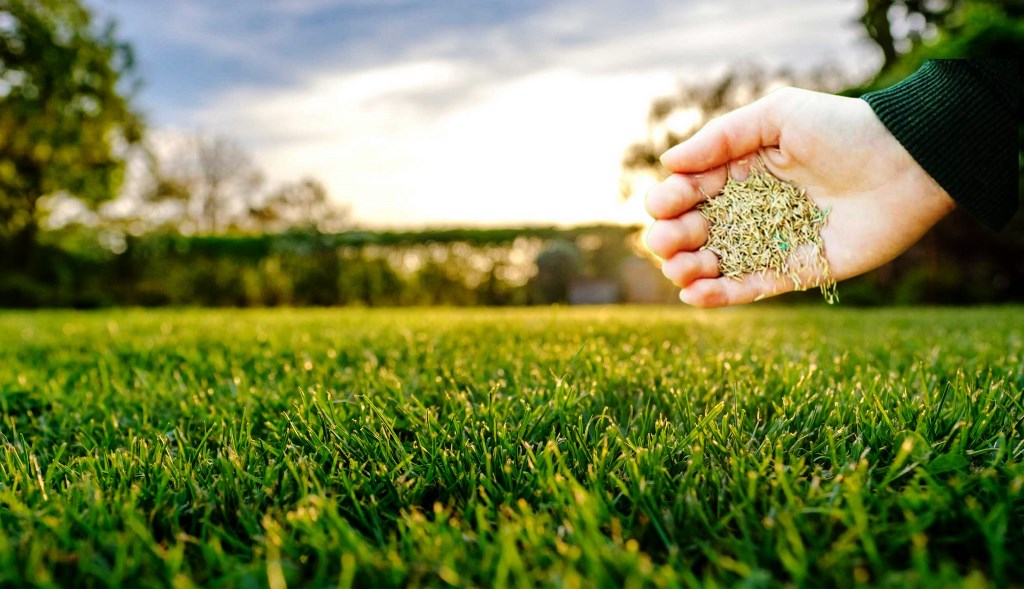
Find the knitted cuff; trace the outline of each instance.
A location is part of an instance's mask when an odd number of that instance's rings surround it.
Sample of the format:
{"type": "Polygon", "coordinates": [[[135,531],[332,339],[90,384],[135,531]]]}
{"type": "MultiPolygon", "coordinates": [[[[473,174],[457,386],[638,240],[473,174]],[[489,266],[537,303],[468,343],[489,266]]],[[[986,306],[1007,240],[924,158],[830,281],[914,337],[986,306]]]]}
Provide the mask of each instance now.
{"type": "Polygon", "coordinates": [[[929,60],[914,74],[892,87],[862,96],[882,122],[912,156],[950,195],[966,211],[990,229],[998,230],[1005,226],[1016,210],[1018,201],[1018,155],[1016,114],[1019,100],[1019,75],[1016,60],[929,60]]]}

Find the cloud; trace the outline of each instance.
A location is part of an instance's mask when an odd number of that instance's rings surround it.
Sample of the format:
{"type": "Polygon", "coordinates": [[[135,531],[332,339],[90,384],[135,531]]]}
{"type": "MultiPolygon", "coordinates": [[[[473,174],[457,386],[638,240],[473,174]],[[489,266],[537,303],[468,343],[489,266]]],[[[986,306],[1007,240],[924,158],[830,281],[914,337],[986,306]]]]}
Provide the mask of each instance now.
{"type": "MultiPolygon", "coordinates": [[[[649,99],[672,90],[679,78],[695,79],[740,61],[801,67],[831,61],[874,59],[860,44],[860,30],[853,23],[855,1],[780,0],[767,12],[757,0],[628,3],[605,0],[559,2],[330,2],[311,0],[250,3],[234,0],[214,6],[183,0],[169,18],[174,31],[164,33],[165,51],[182,44],[214,58],[228,74],[205,87],[163,108],[175,114],[166,122],[234,137],[253,150],[272,178],[284,180],[310,173],[323,179],[336,197],[353,203],[358,218],[373,224],[545,222],[640,219],[637,204],[622,205],[618,199],[618,169],[623,148],[641,136],[649,99]]],[[[181,66],[176,71],[186,86],[194,78],[181,66]]]]}
{"type": "Polygon", "coordinates": [[[422,124],[432,103],[438,102],[441,109],[451,107],[453,88],[465,87],[467,74],[452,63],[423,61],[353,72],[326,73],[312,76],[299,87],[274,90],[246,87],[233,89],[218,96],[207,109],[197,111],[194,119],[200,126],[222,133],[237,135],[253,146],[292,140],[313,141],[336,139],[387,127],[406,127],[422,124]],[[439,94],[441,98],[429,100],[439,94]]]}
{"type": "MultiPolygon", "coordinates": [[[[689,54],[745,55],[751,57],[773,53],[761,40],[800,34],[862,35],[852,23],[858,0],[777,0],[768,12],[760,0],[656,0],[640,4],[609,0],[569,0],[553,3],[536,0],[451,0],[432,2],[401,0],[223,0],[213,3],[202,0],[177,0],[171,4],[120,0],[90,0],[98,9],[119,19],[122,33],[136,46],[147,86],[141,98],[159,122],[177,122],[190,109],[203,107],[210,97],[240,85],[267,88],[294,87],[316,73],[360,70],[403,62],[438,60],[484,63],[497,76],[523,75],[570,59],[573,67],[617,71],[626,68],[677,68],[689,54]],[[850,26],[837,31],[836,13],[847,12],[850,26]]],[[[801,62],[822,58],[820,38],[813,41],[814,51],[793,52],[787,57],[801,62]]]]}

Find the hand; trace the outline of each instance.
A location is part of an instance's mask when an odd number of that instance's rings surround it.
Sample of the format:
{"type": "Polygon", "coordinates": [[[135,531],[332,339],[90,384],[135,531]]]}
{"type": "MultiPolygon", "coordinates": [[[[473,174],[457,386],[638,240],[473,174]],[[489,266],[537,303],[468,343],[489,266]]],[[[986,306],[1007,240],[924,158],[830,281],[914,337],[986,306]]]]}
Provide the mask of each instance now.
{"type": "MultiPolygon", "coordinates": [[[[770,172],[803,188],[819,208],[830,208],[827,224],[822,231],[824,250],[833,280],[840,281],[877,268],[905,251],[956,205],[949,195],[924,171],[877,118],[867,102],[859,100],[787,87],[710,122],[690,139],[668,150],[660,160],[672,174],[647,194],[646,209],[656,220],[647,235],[648,248],[663,261],[662,272],[681,289],[680,298],[687,303],[703,307],[734,305],[794,290],[791,279],[771,273],[759,273],[732,279],[719,275],[717,255],[699,248],[707,242],[708,224],[695,205],[721,191],[729,174],[741,181],[759,154],[770,172]]],[[[801,279],[805,286],[818,286],[823,278],[809,269],[801,279]]]]}

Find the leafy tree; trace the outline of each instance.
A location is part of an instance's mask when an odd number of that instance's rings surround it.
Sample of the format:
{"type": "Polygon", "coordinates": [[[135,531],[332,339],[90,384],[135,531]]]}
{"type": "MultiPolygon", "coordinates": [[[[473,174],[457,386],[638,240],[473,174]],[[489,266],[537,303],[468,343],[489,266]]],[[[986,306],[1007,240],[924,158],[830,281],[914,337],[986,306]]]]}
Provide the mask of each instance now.
{"type": "Polygon", "coordinates": [[[975,57],[1014,57],[1012,44],[1006,44],[1008,31],[1017,25],[1024,14],[1024,0],[866,0],[860,21],[869,37],[882,51],[883,63],[876,79],[882,79],[888,85],[910,74],[925,56],[958,58],[975,57]],[[978,28],[992,27],[991,36],[977,35],[978,28]],[[997,50],[1001,42],[1006,51],[997,50]]]}
{"type": "Polygon", "coordinates": [[[935,38],[943,28],[948,27],[950,20],[964,3],[963,0],[866,0],[863,13],[860,20],[869,36],[882,52],[883,56],[882,72],[886,72],[897,64],[901,56],[918,48],[929,38],[935,38]]]}
{"type": "Polygon", "coordinates": [[[338,232],[351,226],[349,210],[334,203],[323,183],[314,178],[305,178],[301,181],[285,184],[269,195],[261,205],[250,210],[251,221],[265,231],[279,232],[291,229],[303,229],[324,232],[338,232]]]}
{"type": "Polygon", "coordinates": [[[63,191],[93,205],[113,197],[123,174],[122,147],[140,138],[141,121],[130,105],[133,62],[130,47],[116,39],[113,24],[98,28],[89,10],[75,0],[0,0],[0,241],[8,242],[6,262],[17,267],[28,264],[38,231],[37,206],[41,197],[63,191]]]}
{"type": "Polygon", "coordinates": [[[557,239],[550,241],[538,255],[535,261],[537,272],[530,280],[529,285],[534,302],[544,304],[564,302],[568,300],[569,285],[579,274],[582,264],[582,258],[579,250],[574,243],[563,239],[557,239]]]}

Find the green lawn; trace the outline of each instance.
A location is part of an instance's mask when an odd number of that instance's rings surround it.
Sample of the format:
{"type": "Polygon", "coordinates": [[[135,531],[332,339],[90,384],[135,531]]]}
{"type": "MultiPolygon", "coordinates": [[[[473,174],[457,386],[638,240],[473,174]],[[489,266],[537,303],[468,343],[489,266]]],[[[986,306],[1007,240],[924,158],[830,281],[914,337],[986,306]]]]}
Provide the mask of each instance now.
{"type": "Polygon", "coordinates": [[[139,311],[0,313],[0,586],[445,586],[891,586],[1021,586],[1024,578],[1024,308],[863,310],[756,306],[734,311],[703,312],[677,308],[648,309],[139,311]]]}

